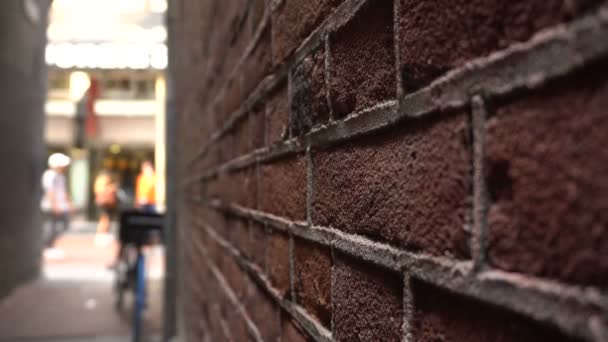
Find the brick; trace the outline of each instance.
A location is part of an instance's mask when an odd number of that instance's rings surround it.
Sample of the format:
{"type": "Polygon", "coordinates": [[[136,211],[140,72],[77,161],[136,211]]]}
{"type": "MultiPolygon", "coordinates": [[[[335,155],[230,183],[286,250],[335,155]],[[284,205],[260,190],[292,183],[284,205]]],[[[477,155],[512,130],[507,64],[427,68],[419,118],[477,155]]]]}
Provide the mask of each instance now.
{"type": "Polygon", "coordinates": [[[574,341],[576,340],[565,336],[556,330],[497,307],[470,299],[452,294],[444,290],[418,282],[414,282],[413,290],[414,298],[413,334],[416,341],[465,341],[469,342],[496,341],[522,341],[574,341]]]}
{"type": "Polygon", "coordinates": [[[435,255],[443,255],[464,258],[469,256],[468,237],[465,228],[469,197],[470,160],[466,116],[459,113],[449,113],[430,120],[405,122],[401,127],[366,137],[356,142],[347,143],[313,154],[314,185],[312,211],[313,223],[336,228],[349,233],[365,235],[379,241],[387,241],[414,251],[421,251],[435,255]]]}
{"type": "Polygon", "coordinates": [[[249,250],[250,246],[249,225],[249,221],[244,219],[239,218],[234,216],[228,216],[226,224],[227,234],[227,238],[233,245],[236,248],[242,253],[247,254],[249,250]]]}
{"type": "Polygon", "coordinates": [[[245,306],[251,318],[256,325],[264,341],[278,341],[281,335],[280,318],[280,311],[277,303],[255,284],[251,281],[247,281],[246,285],[247,291],[247,295],[245,301],[245,306]]]}
{"type": "Polygon", "coordinates": [[[267,239],[265,226],[263,224],[253,221],[251,222],[250,231],[251,236],[250,250],[248,254],[252,262],[258,266],[261,271],[265,269],[266,254],[267,246],[267,239]]]}
{"type": "Polygon", "coordinates": [[[449,70],[462,65],[471,59],[487,55],[492,52],[503,49],[516,42],[526,41],[536,32],[544,28],[561,23],[590,10],[603,1],[593,0],[589,1],[571,2],[563,0],[521,0],[505,2],[500,0],[482,1],[474,1],[460,0],[455,2],[446,0],[417,1],[412,0],[401,0],[401,9],[399,15],[399,38],[401,70],[405,91],[414,91],[449,70]]]}
{"type": "Polygon", "coordinates": [[[241,169],[227,174],[227,178],[225,184],[226,187],[224,192],[228,192],[227,194],[226,200],[231,203],[235,203],[245,207],[254,209],[257,208],[257,177],[255,167],[250,167],[245,169],[241,169]],[[226,183],[230,181],[230,185],[226,183]]]}
{"type": "Polygon", "coordinates": [[[291,106],[291,129],[293,137],[307,133],[311,128],[327,123],[330,116],[329,109],[327,105],[327,93],[325,79],[325,50],[321,48],[311,55],[307,57],[293,69],[291,79],[292,83],[291,106]]]}
{"type": "Polygon", "coordinates": [[[489,237],[488,253],[491,264],[502,269],[558,279],[574,283],[608,286],[608,152],[605,147],[608,143],[608,115],[608,83],[605,79],[608,63],[589,69],[579,76],[554,83],[548,89],[498,106],[496,114],[487,121],[487,181],[492,203],[488,213],[489,237]]]}
{"type": "Polygon", "coordinates": [[[286,297],[289,295],[290,285],[290,264],[289,259],[290,255],[289,250],[289,236],[282,233],[276,232],[269,235],[268,242],[268,248],[266,258],[267,272],[272,285],[279,293],[280,297],[286,297]]]}
{"type": "Polygon", "coordinates": [[[301,327],[286,315],[283,315],[281,322],[281,341],[286,342],[310,342],[315,341],[305,333],[301,327]]]}
{"type": "Polygon", "coordinates": [[[275,88],[269,97],[270,98],[266,105],[266,120],[265,122],[266,144],[271,145],[287,138],[289,133],[288,130],[290,110],[289,101],[286,82],[283,82],[275,88]]]}
{"type": "Polygon", "coordinates": [[[330,250],[319,245],[300,239],[294,240],[294,267],[295,281],[296,301],[315,317],[328,329],[331,327],[331,278],[332,260],[330,250]]]}
{"type": "Polygon", "coordinates": [[[281,4],[272,14],[271,18],[272,22],[272,55],[273,63],[277,64],[281,62],[295,50],[313,31],[343,0],[312,0],[308,1],[288,0],[284,0],[281,4]]]}
{"type": "Polygon", "coordinates": [[[330,94],[335,117],[340,118],[383,101],[395,98],[396,94],[394,41],[393,32],[393,2],[388,0],[368,1],[355,15],[352,20],[347,23],[330,36],[330,94]]]}
{"type": "Polygon", "coordinates": [[[338,254],[334,268],[332,295],[332,303],[334,315],[334,335],[337,341],[388,341],[401,341],[401,327],[403,323],[403,308],[402,299],[403,287],[401,279],[398,275],[338,254]]]}
{"type": "Polygon", "coordinates": [[[238,264],[233,256],[228,253],[224,253],[224,256],[221,270],[224,276],[230,287],[235,294],[239,298],[243,298],[245,294],[245,290],[243,284],[242,277],[246,276],[238,264]]]}
{"type": "Polygon", "coordinates": [[[306,218],[306,160],[301,154],[297,156],[284,159],[261,165],[260,205],[262,210],[269,213],[295,220],[304,221],[306,218]]]}

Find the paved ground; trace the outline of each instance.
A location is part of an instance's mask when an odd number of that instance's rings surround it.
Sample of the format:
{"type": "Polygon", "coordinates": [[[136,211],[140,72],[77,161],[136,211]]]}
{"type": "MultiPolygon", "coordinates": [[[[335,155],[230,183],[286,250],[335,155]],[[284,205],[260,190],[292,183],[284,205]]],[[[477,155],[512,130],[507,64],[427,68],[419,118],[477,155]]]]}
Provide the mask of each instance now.
{"type": "MultiPolygon", "coordinates": [[[[114,274],[106,266],[112,262],[116,252],[116,245],[113,241],[106,247],[96,247],[93,242],[94,225],[86,222],[75,222],[71,230],[57,241],[57,247],[63,252],[63,256],[46,252],[44,259],[44,272],[40,279],[18,289],[0,303],[0,341],[33,341],[91,341],[95,342],[118,341],[129,341],[130,315],[128,304],[124,313],[116,312],[113,305],[112,279],[114,274]]],[[[161,304],[163,267],[162,262],[162,250],[158,248],[147,250],[150,283],[148,290],[149,300],[144,323],[147,335],[156,336],[160,335],[162,306],[161,304]]],[[[152,336],[149,340],[158,340],[152,336]]]]}

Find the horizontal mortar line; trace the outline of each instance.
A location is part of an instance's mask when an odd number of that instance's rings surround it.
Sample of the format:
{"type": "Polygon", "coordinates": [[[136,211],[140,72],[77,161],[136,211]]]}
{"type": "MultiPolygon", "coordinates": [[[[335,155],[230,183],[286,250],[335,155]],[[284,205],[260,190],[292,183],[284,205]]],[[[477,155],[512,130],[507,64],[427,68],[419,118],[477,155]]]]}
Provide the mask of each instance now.
{"type": "Polygon", "coordinates": [[[532,89],[538,88],[550,80],[567,74],[589,62],[599,59],[608,55],[608,19],[608,8],[599,10],[596,14],[583,17],[568,24],[559,25],[539,32],[526,42],[516,43],[503,50],[493,53],[486,57],[475,59],[437,79],[428,86],[414,93],[404,96],[399,103],[401,115],[417,117],[440,110],[462,107],[467,104],[472,94],[479,94],[486,98],[505,96],[523,88],[532,89]]]}
{"type": "Polygon", "coordinates": [[[220,285],[220,286],[228,298],[232,303],[246,322],[248,330],[252,334],[256,341],[263,342],[263,340],[254,322],[252,321],[243,305],[239,301],[233,290],[227,282],[215,264],[211,260],[208,253],[207,249],[198,241],[195,242],[195,247],[200,253],[204,255],[205,261],[220,285]]]}
{"type": "Polygon", "coordinates": [[[548,81],[567,74],[587,63],[608,55],[608,39],[604,39],[608,34],[608,9],[602,9],[597,14],[584,17],[566,25],[560,25],[540,32],[527,42],[513,44],[508,48],[469,62],[434,81],[429,86],[401,98],[398,109],[392,108],[379,114],[376,106],[313,131],[301,139],[308,142],[313,146],[321,142],[331,143],[334,135],[344,135],[344,139],[391,126],[407,117],[418,117],[443,110],[458,108],[466,105],[470,100],[471,94],[481,94],[486,98],[505,96],[523,88],[532,90],[540,87],[548,81]]]}
{"type": "MultiPolygon", "coordinates": [[[[275,72],[267,76],[263,82],[267,79],[273,78],[278,81],[274,83],[275,87],[279,82],[284,80],[291,67],[299,63],[312,51],[319,47],[323,41],[326,34],[345,24],[365,2],[367,0],[346,0],[338,8],[307,37],[295,51],[282,62],[274,67],[275,72]]],[[[231,73],[226,82],[222,86],[220,91],[215,97],[202,111],[206,112],[210,111],[209,107],[212,108],[216,101],[221,101],[229,83],[235,76],[238,69],[248,55],[247,53],[238,63],[231,73]]],[[[257,103],[262,98],[267,95],[272,88],[259,92],[257,87],[248,98],[253,103],[257,103]]],[[[186,164],[191,167],[203,154],[198,152],[194,158],[186,164]]],[[[239,109],[230,117],[233,119],[240,116],[239,113],[248,111],[239,109]]],[[[263,33],[263,26],[262,29],[258,28],[259,32],[256,32],[256,38],[263,33]]],[[[221,129],[221,135],[225,134],[228,129],[221,129]]],[[[271,16],[266,9],[264,16],[271,16]]],[[[249,53],[253,51],[253,49],[249,53]]]]}
{"type": "MultiPolygon", "coordinates": [[[[222,98],[230,82],[234,81],[239,70],[247,59],[253,52],[255,48],[261,39],[263,33],[266,27],[270,25],[270,12],[268,8],[266,8],[258,26],[256,30],[253,38],[246,48],[243,54],[239,59],[220,88],[219,92],[215,95],[215,99],[222,98]]],[[[198,158],[198,156],[187,162],[187,166],[191,166],[198,158]]],[[[209,103],[202,111],[208,111],[208,107],[215,104],[215,100],[209,103]]],[[[204,75],[209,70],[205,69],[199,73],[204,75]]]]}
{"type": "Polygon", "coordinates": [[[218,244],[228,251],[239,265],[244,268],[245,272],[251,276],[257,284],[263,287],[264,291],[299,323],[300,323],[315,340],[327,342],[332,341],[332,337],[331,333],[310,316],[304,309],[295,303],[280,297],[276,290],[274,290],[265,276],[261,274],[258,267],[246,259],[238,249],[225,239],[213,228],[205,222],[199,221],[198,224],[204,228],[207,232],[218,244]]]}
{"type": "Polygon", "coordinates": [[[607,312],[608,308],[599,291],[518,274],[501,271],[485,271],[475,275],[472,261],[455,261],[446,258],[408,252],[392,246],[370,240],[362,236],[349,234],[330,228],[314,226],[310,227],[305,223],[294,222],[252,209],[246,209],[234,204],[229,206],[222,205],[220,201],[216,200],[206,204],[211,208],[228,212],[234,215],[259,221],[272,228],[287,232],[291,232],[295,235],[368,261],[398,272],[407,271],[415,278],[460,294],[505,307],[520,313],[552,324],[568,333],[587,338],[591,336],[588,318],[600,312],[607,312]]]}
{"type": "Polygon", "coordinates": [[[357,113],[350,115],[342,121],[336,121],[313,129],[305,136],[298,138],[292,138],[271,146],[258,149],[244,155],[235,158],[207,171],[202,174],[190,177],[181,184],[187,186],[194,182],[203,181],[212,178],[221,172],[238,170],[249,166],[257,162],[263,163],[292,154],[302,153],[308,147],[316,148],[346,140],[390,126],[394,123],[389,117],[396,112],[397,102],[393,100],[381,103],[357,113]]]}

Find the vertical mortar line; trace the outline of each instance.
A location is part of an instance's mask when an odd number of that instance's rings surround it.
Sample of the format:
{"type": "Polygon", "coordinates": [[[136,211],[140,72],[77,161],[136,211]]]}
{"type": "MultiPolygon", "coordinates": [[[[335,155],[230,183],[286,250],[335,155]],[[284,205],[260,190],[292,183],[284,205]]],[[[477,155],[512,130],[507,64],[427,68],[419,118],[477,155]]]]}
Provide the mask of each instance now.
{"type": "Polygon", "coordinates": [[[307,175],[306,182],[306,217],[307,223],[310,227],[313,224],[312,219],[312,209],[314,185],[313,168],[313,163],[311,147],[309,145],[306,149],[306,171],[307,175]]]}
{"type": "Polygon", "coordinates": [[[330,44],[329,33],[325,33],[323,38],[324,42],[325,55],[324,62],[325,85],[326,89],[325,93],[327,105],[329,110],[329,120],[330,122],[334,120],[334,115],[332,103],[330,93],[331,93],[330,80],[330,67],[331,63],[330,56],[330,44]]]}
{"type": "Polygon", "coordinates": [[[294,65],[287,73],[287,92],[288,100],[287,98],[288,104],[288,129],[287,131],[288,139],[292,138],[294,136],[292,131],[293,123],[292,116],[293,118],[292,107],[293,88],[292,84],[293,80],[293,76],[292,74],[297,67],[297,65],[294,65]]]}
{"type": "Polygon", "coordinates": [[[395,64],[396,92],[397,104],[399,111],[399,100],[404,94],[404,92],[402,80],[402,76],[400,70],[400,64],[401,66],[400,57],[399,34],[400,2],[400,0],[393,0],[393,34],[394,42],[395,64]]]}
{"type": "Polygon", "coordinates": [[[293,234],[290,230],[289,233],[289,268],[290,290],[290,297],[292,302],[296,303],[295,282],[296,282],[295,277],[295,262],[294,258],[295,252],[295,242],[293,234]]]}
{"type": "Polygon", "coordinates": [[[333,238],[330,244],[330,250],[332,262],[330,272],[330,310],[331,314],[330,321],[330,332],[333,340],[335,340],[335,309],[334,302],[335,304],[334,298],[335,276],[336,255],[333,238]]]}
{"type": "Polygon", "coordinates": [[[485,101],[480,95],[474,95],[471,100],[472,145],[473,163],[473,177],[472,181],[473,193],[473,208],[472,212],[473,224],[471,238],[471,250],[474,266],[474,270],[478,271],[484,266],[485,258],[486,237],[487,199],[487,192],[484,174],[485,138],[485,123],[487,112],[485,101]]]}
{"type": "Polygon", "coordinates": [[[414,340],[413,332],[414,308],[414,301],[412,287],[412,279],[410,275],[406,269],[403,274],[403,315],[402,334],[403,332],[402,341],[405,342],[413,342],[414,340]]]}

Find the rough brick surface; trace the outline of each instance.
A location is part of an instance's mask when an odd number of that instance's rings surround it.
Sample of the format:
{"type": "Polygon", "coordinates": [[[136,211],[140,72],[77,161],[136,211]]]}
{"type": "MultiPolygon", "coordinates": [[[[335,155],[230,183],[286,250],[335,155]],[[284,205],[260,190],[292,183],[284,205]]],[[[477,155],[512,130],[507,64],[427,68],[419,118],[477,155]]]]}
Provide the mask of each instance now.
{"type": "Polygon", "coordinates": [[[496,341],[512,342],[519,341],[576,341],[561,334],[556,330],[500,309],[449,293],[434,287],[421,283],[414,283],[414,308],[413,333],[416,340],[421,342],[434,341],[462,341],[473,342],[496,341]]]}
{"type": "Polygon", "coordinates": [[[521,0],[506,2],[498,0],[486,1],[462,1],[433,0],[427,1],[401,0],[401,8],[399,19],[399,40],[403,82],[405,90],[415,90],[448,70],[461,65],[467,61],[507,47],[513,43],[528,40],[536,31],[570,19],[574,16],[586,11],[601,1],[588,1],[570,2],[562,0],[521,0]]]}
{"type": "Polygon", "coordinates": [[[470,160],[465,115],[456,114],[439,121],[405,123],[402,128],[315,153],[314,162],[313,223],[336,228],[351,233],[366,235],[377,240],[391,242],[415,251],[422,251],[438,255],[449,255],[463,258],[468,256],[467,235],[464,229],[468,205],[470,160]]]}
{"type": "Polygon", "coordinates": [[[269,164],[265,164],[261,166],[261,184],[260,188],[261,204],[261,209],[272,214],[302,221],[306,219],[306,161],[304,156],[298,156],[287,159],[285,159],[269,164]]]}
{"type": "Polygon", "coordinates": [[[285,0],[272,14],[272,36],[273,44],[272,49],[273,61],[275,64],[279,63],[303,42],[303,41],[343,0],[313,0],[309,1],[289,0],[285,0]]]}
{"type": "Polygon", "coordinates": [[[543,91],[500,106],[487,125],[488,186],[493,201],[489,213],[489,228],[491,236],[489,254],[492,263],[500,268],[585,284],[608,285],[608,151],[605,147],[608,143],[608,115],[608,84],[603,76],[608,70],[605,65],[591,70],[589,76],[565,80],[543,91]]]}
{"type": "Polygon", "coordinates": [[[298,239],[294,243],[294,260],[296,301],[314,315],[325,327],[330,328],[331,324],[331,277],[332,261],[331,254],[329,250],[313,243],[298,239]]]}
{"type": "Polygon", "coordinates": [[[280,318],[280,312],[277,303],[265,293],[255,284],[251,282],[247,282],[247,296],[245,300],[246,307],[251,316],[251,319],[255,322],[264,341],[277,341],[280,337],[281,333],[280,318]]]}
{"type": "Polygon", "coordinates": [[[273,92],[266,106],[266,119],[265,123],[266,131],[266,144],[269,145],[279,142],[287,138],[289,134],[289,118],[290,112],[287,83],[285,82],[280,84],[273,92]]]}
{"type": "Polygon", "coordinates": [[[287,235],[280,233],[275,233],[269,236],[268,241],[267,261],[266,261],[269,278],[272,284],[278,291],[281,297],[285,297],[289,295],[290,283],[290,269],[289,260],[290,256],[289,247],[289,238],[287,235]]]}
{"type": "Polygon", "coordinates": [[[357,13],[354,18],[330,36],[330,91],[333,110],[336,117],[342,117],[388,99],[392,99],[396,97],[394,40],[393,31],[393,2],[389,0],[371,1],[357,13]]]}
{"type": "Polygon", "coordinates": [[[382,341],[401,341],[401,327],[403,323],[403,306],[402,301],[403,285],[399,276],[340,255],[336,261],[333,278],[332,293],[332,304],[334,315],[334,333],[337,341],[359,341],[363,342],[382,341]]]}
{"type": "Polygon", "coordinates": [[[327,105],[327,93],[325,79],[325,53],[323,49],[320,49],[306,58],[295,68],[292,74],[291,93],[291,129],[292,135],[296,136],[307,133],[312,127],[324,124],[329,120],[329,109],[327,105]]]}
{"type": "Polygon", "coordinates": [[[266,230],[264,225],[254,221],[252,221],[250,228],[250,234],[251,242],[250,247],[249,256],[252,262],[258,266],[260,270],[264,270],[265,268],[267,245],[267,239],[266,230]]]}

